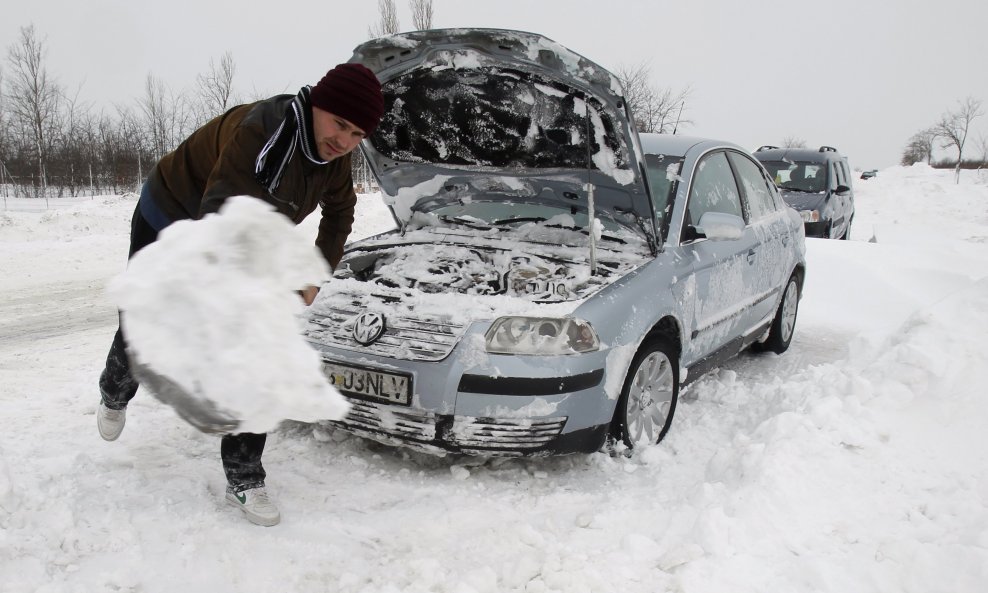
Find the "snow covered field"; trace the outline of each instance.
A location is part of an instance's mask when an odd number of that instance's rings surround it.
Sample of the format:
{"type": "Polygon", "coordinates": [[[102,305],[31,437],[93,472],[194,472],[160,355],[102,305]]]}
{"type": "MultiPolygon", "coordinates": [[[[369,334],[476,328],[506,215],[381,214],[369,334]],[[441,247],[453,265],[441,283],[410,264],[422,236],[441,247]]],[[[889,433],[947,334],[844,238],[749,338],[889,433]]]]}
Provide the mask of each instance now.
{"type": "MultiPolygon", "coordinates": [[[[950,173],[919,166],[886,168],[873,180],[855,182],[858,212],[849,241],[808,240],[808,276],[792,349],[784,355],[745,355],[694,384],[684,396],[667,441],[628,458],[595,455],[529,460],[438,458],[378,445],[329,428],[290,423],[270,435],[264,458],[269,488],[282,509],[283,523],[273,528],[255,527],[224,501],[218,438],[198,433],[155,399],[140,393],[129,408],[127,427],[119,442],[102,442],[95,429],[96,381],[116,323],[115,309],[104,292],[109,279],[123,270],[134,195],[53,201],[51,210],[10,198],[0,218],[0,592],[26,592],[478,592],[860,592],[977,593],[988,587],[988,177],[971,171],[955,186],[950,173]]],[[[361,196],[355,238],[393,225],[377,194],[361,196]]],[[[314,237],[314,219],[298,228],[314,237]]]]}

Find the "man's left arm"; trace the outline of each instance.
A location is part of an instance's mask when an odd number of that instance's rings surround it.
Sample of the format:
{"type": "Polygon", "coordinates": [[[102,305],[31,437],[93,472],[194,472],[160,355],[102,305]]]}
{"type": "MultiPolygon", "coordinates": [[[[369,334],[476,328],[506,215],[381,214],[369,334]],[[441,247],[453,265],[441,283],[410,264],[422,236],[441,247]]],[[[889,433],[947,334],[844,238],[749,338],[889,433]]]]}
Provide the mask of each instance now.
{"type": "Polygon", "coordinates": [[[352,229],[357,198],[353,188],[352,177],[347,166],[343,181],[339,186],[332,188],[325,192],[320,202],[321,216],[316,244],[331,267],[335,270],[341,259],[346,241],[352,229]]]}

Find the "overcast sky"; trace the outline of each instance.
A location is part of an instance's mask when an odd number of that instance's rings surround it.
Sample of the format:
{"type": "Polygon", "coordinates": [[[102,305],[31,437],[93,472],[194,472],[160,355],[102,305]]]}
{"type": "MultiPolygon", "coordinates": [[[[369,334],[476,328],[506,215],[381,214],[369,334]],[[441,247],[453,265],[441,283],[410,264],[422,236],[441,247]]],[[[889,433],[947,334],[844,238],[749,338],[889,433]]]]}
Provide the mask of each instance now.
{"type": "MultiPolygon", "coordinates": [[[[984,0],[748,0],[697,0],[672,2],[636,0],[434,0],[434,27],[492,27],[525,30],[542,34],[612,70],[649,63],[654,87],[692,88],[684,116],[694,122],[679,133],[732,140],[751,150],[795,136],[813,147],[823,144],[838,147],[859,170],[896,165],[908,138],[969,95],[984,101],[986,115],[976,121],[966,155],[980,156],[977,139],[988,135],[988,3],[984,0]]],[[[300,85],[314,83],[334,64],[346,61],[378,18],[375,0],[334,1],[180,0],[150,3],[127,0],[3,0],[0,24],[3,71],[7,71],[6,50],[18,40],[20,27],[32,24],[47,43],[49,74],[94,106],[110,109],[114,103],[131,104],[143,93],[144,80],[150,72],[177,91],[193,85],[196,75],[208,71],[210,62],[230,50],[237,67],[236,88],[246,94],[294,93],[300,85]]],[[[396,0],[403,30],[413,29],[407,0],[396,0]]]]}

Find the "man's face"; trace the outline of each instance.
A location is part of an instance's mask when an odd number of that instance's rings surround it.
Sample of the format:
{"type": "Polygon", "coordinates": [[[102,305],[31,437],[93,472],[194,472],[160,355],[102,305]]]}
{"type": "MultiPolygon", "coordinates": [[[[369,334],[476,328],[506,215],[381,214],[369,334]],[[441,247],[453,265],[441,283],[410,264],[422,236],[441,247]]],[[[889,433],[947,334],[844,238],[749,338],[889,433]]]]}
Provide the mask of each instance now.
{"type": "Polygon", "coordinates": [[[345,119],[313,105],[312,109],[313,119],[313,133],[319,155],[322,160],[329,161],[345,155],[354,150],[365,136],[364,131],[345,119]]]}

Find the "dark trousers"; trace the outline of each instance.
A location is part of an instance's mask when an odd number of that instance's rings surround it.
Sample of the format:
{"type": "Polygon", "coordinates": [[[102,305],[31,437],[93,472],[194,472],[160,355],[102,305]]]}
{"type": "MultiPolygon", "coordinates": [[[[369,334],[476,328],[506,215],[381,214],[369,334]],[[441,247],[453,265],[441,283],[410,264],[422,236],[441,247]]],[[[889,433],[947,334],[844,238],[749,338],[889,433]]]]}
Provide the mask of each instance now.
{"type": "MultiPolygon", "coordinates": [[[[235,490],[241,490],[256,486],[263,482],[266,476],[261,460],[266,438],[265,434],[242,433],[223,435],[221,445],[221,457],[228,484],[235,490]]],[[[104,404],[110,409],[123,409],[135,395],[139,384],[131,373],[126,341],[122,331],[122,327],[118,326],[108,354],[105,367],[99,379],[99,387],[104,404]]],[[[157,238],[158,232],[142,216],[138,206],[132,218],[131,239],[128,259],[144,247],[154,242],[157,238]]],[[[141,199],[148,199],[143,191],[141,199]]]]}

